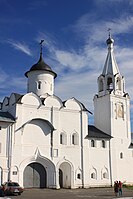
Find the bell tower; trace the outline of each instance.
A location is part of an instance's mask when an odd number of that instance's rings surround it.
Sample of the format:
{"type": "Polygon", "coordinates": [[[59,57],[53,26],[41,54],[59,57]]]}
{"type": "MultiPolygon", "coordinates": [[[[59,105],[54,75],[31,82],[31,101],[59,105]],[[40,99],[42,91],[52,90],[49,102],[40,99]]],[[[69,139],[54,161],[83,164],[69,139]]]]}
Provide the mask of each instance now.
{"type": "Polygon", "coordinates": [[[108,51],[105,63],[103,70],[101,74],[98,78],[97,80],[98,84],[98,92],[99,93],[94,96],[94,116],[95,126],[113,137],[116,137],[130,139],[131,135],[130,134],[130,101],[128,93],[125,92],[125,81],[119,70],[115,57],[114,52],[114,41],[111,37],[110,33],[109,32],[109,37],[106,42],[107,43],[108,51]]]}

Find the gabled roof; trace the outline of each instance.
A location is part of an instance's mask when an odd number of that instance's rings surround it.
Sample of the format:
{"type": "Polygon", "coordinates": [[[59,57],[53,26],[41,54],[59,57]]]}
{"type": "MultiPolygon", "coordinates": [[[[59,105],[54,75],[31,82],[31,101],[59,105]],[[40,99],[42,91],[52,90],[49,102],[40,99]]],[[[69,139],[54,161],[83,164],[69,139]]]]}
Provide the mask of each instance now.
{"type": "Polygon", "coordinates": [[[14,123],[15,122],[15,118],[8,112],[0,112],[0,121],[5,122],[9,122],[14,123]]]}
{"type": "Polygon", "coordinates": [[[97,138],[102,139],[100,138],[110,139],[113,137],[100,130],[94,126],[92,125],[88,125],[88,134],[86,138],[97,138]]]}

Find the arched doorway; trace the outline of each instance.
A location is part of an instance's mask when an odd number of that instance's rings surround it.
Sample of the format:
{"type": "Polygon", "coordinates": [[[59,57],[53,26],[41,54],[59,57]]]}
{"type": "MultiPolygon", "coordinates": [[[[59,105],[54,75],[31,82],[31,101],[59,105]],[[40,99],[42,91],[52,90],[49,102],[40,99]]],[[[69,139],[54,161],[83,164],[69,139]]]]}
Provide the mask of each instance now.
{"type": "Polygon", "coordinates": [[[28,165],[27,165],[24,171],[23,178],[24,176],[24,187],[27,188],[45,188],[46,186],[46,171],[44,167],[39,163],[32,163],[28,165]]]}
{"type": "Polygon", "coordinates": [[[71,188],[71,165],[69,163],[65,162],[61,164],[59,170],[59,182],[60,188],[71,188]]]}

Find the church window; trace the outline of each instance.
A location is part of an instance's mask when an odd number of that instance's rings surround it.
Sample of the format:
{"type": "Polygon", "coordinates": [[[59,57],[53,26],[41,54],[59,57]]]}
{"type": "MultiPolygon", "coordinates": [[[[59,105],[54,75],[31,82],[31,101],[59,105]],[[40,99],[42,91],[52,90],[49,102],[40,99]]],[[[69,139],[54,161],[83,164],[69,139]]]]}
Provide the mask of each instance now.
{"type": "Polygon", "coordinates": [[[107,179],[108,177],[108,170],[105,166],[101,171],[101,178],[103,179],[107,179]]]}
{"type": "Polygon", "coordinates": [[[41,86],[42,82],[40,81],[38,81],[37,87],[39,91],[41,88],[41,86]]]}
{"type": "Polygon", "coordinates": [[[106,179],[108,178],[108,176],[106,172],[103,173],[103,178],[106,179]]]}
{"type": "Polygon", "coordinates": [[[78,145],[78,137],[77,133],[73,133],[72,136],[72,144],[74,145],[78,145]]]}
{"type": "Polygon", "coordinates": [[[113,85],[112,78],[110,76],[107,81],[107,85],[109,87],[106,89],[110,90],[113,90],[113,85]]]}
{"type": "Polygon", "coordinates": [[[94,173],[91,173],[91,177],[92,179],[96,179],[96,173],[92,172],[94,173]]]}
{"type": "Polygon", "coordinates": [[[79,172],[77,175],[77,179],[81,179],[81,174],[79,172]]]}
{"type": "Polygon", "coordinates": [[[91,140],[91,147],[96,147],[95,140],[91,140]]]}
{"type": "Polygon", "coordinates": [[[120,155],[120,159],[123,159],[123,153],[121,151],[120,155]]]}
{"type": "Polygon", "coordinates": [[[116,81],[116,89],[121,90],[121,82],[119,76],[116,81]]]}
{"type": "Polygon", "coordinates": [[[103,82],[102,78],[99,82],[99,92],[102,91],[103,91],[103,82]]]}
{"type": "Polygon", "coordinates": [[[105,140],[102,140],[102,148],[106,148],[106,144],[105,140]]]}
{"type": "Polygon", "coordinates": [[[60,136],[60,144],[65,145],[66,145],[67,141],[67,138],[65,133],[61,133],[60,136]]]}

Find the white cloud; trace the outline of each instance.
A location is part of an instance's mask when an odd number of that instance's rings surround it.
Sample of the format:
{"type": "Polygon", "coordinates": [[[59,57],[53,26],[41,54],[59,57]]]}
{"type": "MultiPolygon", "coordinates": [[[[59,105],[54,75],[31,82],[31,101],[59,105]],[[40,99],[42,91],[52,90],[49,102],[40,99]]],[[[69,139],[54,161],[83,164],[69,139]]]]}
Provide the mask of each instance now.
{"type": "Polygon", "coordinates": [[[15,49],[21,51],[26,54],[30,56],[32,56],[31,50],[29,49],[28,45],[23,42],[14,41],[10,40],[8,40],[8,43],[15,49]]]}

